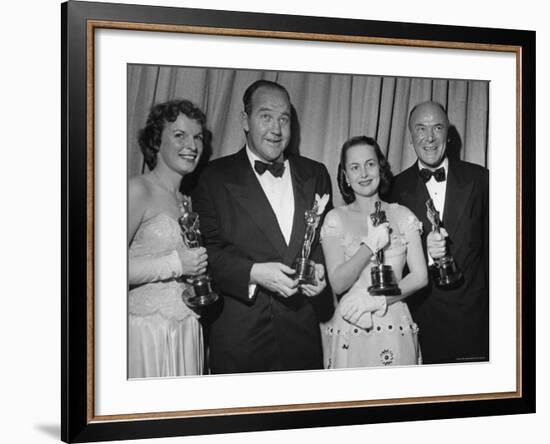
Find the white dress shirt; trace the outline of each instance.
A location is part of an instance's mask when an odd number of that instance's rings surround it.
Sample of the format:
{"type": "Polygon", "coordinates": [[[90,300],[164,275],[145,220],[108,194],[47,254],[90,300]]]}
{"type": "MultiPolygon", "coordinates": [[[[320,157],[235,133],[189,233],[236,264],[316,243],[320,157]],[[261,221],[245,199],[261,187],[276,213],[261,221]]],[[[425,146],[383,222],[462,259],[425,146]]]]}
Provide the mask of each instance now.
{"type": "MultiPolygon", "coordinates": [[[[261,175],[254,169],[255,160],[264,161],[253,153],[247,145],[246,150],[247,155],[254,173],[272,208],[276,217],[278,224],[287,245],[289,244],[292,231],[294,214],[294,196],[289,161],[285,159],[284,164],[285,168],[282,177],[274,177],[268,170],[261,175]]],[[[254,294],[256,286],[255,284],[249,284],[249,297],[252,298],[254,294]]]]}
{"type": "Polygon", "coordinates": [[[294,196],[289,161],[285,159],[284,164],[285,168],[282,177],[274,177],[268,170],[261,175],[254,170],[254,164],[256,160],[266,163],[249,149],[247,144],[246,150],[251,166],[275,214],[280,228],[287,245],[289,244],[291,235],[294,215],[294,196]]]}

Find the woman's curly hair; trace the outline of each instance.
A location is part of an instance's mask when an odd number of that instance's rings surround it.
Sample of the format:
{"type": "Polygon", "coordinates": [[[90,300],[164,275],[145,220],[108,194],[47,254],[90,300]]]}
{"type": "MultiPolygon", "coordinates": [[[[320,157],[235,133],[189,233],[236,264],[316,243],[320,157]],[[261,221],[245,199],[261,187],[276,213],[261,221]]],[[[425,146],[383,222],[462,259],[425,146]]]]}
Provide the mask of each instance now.
{"type": "Polygon", "coordinates": [[[378,191],[382,196],[389,191],[393,176],[389,164],[375,139],[367,136],[356,136],[347,140],[342,146],[340,156],[340,161],[338,166],[337,179],[338,186],[344,201],[347,204],[352,203],[355,199],[355,194],[351,186],[348,184],[345,173],[345,167],[347,151],[354,146],[365,144],[373,147],[375,151],[379,164],[380,174],[380,183],[378,191]]]}
{"type": "Polygon", "coordinates": [[[157,158],[159,149],[161,142],[162,132],[165,126],[166,122],[174,122],[181,113],[189,118],[196,121],[201,125],[203,133],[203,151],[200,162],[207,161],[211,153],[211,132],[205,127],[206,123],[206,117],[204,113],[190,101],[185,99],[177,99],[161,103],[155,104],[151,109],[148,116],[145,127],[139,131],[138,141],[146,164],[150,171],[154,169],[157,163],[157,158]]]}

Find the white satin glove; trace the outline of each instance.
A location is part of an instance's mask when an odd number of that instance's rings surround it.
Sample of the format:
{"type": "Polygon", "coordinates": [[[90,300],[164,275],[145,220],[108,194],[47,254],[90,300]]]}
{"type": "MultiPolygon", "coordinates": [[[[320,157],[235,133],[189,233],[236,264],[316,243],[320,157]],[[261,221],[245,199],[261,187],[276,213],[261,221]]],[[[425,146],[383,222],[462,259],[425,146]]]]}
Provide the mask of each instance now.
{"type": "Polygon", "coordinates": [[[382,316],[385,314],[387,307],[386,298],[383,296],[372,296],[365,290],[352,290],[340,301],[339,308],[340,313],[344,320],[350,323],[366,329],[372,327],[372,315],[382,316]]]}
{"type": "Polygon", "coordinates": [[[129,268],[128,272],[130,285],[136,285],[163,280],[178,277],[182,275],[182,265],[177,251],[173,250],[165,253],[134,257],[129,257],[129,268]]]}
{"type": "Polygon", "coordinates": [[[367,221],[368,232],[367,235],[361,239],[362,243],[365,243],[368,248],[375,254],[380,250],[384,248],[390,241],[389,232],[389,223],[387,222],[381,224],[375,227],[372,222],[371,218],[368,216],[367,221]]]}
{"type": "Polygon", "coordinates": [[[370,312],[365,312],[364,314],[360,315],[356,322],[352,322],[348,321],[352,324],[365,330],[370,329],[373,327],[373,314],[370,312]]]}

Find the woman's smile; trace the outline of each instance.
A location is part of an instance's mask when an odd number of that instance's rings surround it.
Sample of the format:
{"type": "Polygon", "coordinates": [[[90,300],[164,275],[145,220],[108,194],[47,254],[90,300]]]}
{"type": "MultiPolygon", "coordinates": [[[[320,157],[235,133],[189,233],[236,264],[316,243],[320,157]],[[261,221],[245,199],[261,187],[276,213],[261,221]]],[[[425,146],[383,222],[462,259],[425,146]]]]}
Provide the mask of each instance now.
{"type": "Polygon", "coordinates": [[[362,186],[368,186],[372,183],[373,179],[369,178],[370,179],[362,179],[358,181],[358,184],[362,186]]]}
{"type": "Polygon", "coordinates": [[[194,162],[198,156],[198,151],[196,150],[183,150],[185,151],[179,153],[178,156],[186,160],[194,162]]]}

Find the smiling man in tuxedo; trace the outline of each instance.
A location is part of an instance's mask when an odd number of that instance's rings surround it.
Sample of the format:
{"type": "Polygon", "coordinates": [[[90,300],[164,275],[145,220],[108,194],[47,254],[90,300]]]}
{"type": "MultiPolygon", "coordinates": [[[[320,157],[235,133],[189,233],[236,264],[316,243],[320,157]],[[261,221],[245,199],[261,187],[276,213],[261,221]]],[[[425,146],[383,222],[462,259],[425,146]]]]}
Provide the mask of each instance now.
{"type": "Polygon", "coordinates": [[[316,285],[298,285],[291,265],[300,252],[305,231],[304,213],[313,206],[316,193],[320,196],[331,193],[330,178],[324,165],[301,156],[285,155],[291,136],[291,106],[288,91],[278,83],[260,80],[249,86],[243,96],[242,126],[246,136],[246,145],[236,153],[210,162],[201,176],[193,197],[194,207],[198,213],[213,276],[222,300],[207,312],[210,369],[212,373],[229,373],[323,368],[319,323],[332,315],[332,295],[325,279],[324,261],[318,239],[313,245],[311,257],[316,263],[316,285]]]}
{"type": "Polygon", "coordinates": [[[409,207],[423,223],[424,231],[422,238],[429,266],[433,272],[434,261],[448,253],[452,255],[464,278],[451,288],[438,287],[432,279],[427,287],[407,299],[413,318],[420,327],[420,342],[424,364],[484,361],[489,360],[489,309],[488,270],[489,183],[488,170],[478,165],[458,160],[450,159],[447,155],[449,121],[446,110],[437,102],[423,102],[412,108],[409,117],[410,139],[419,160],[395,177],[392,194],[392,200],[409,207]],[[426,201],[431,198],[442,219],[444,229],[440,233],[430,232],[432,225],[427,216],[426,201]]]}

